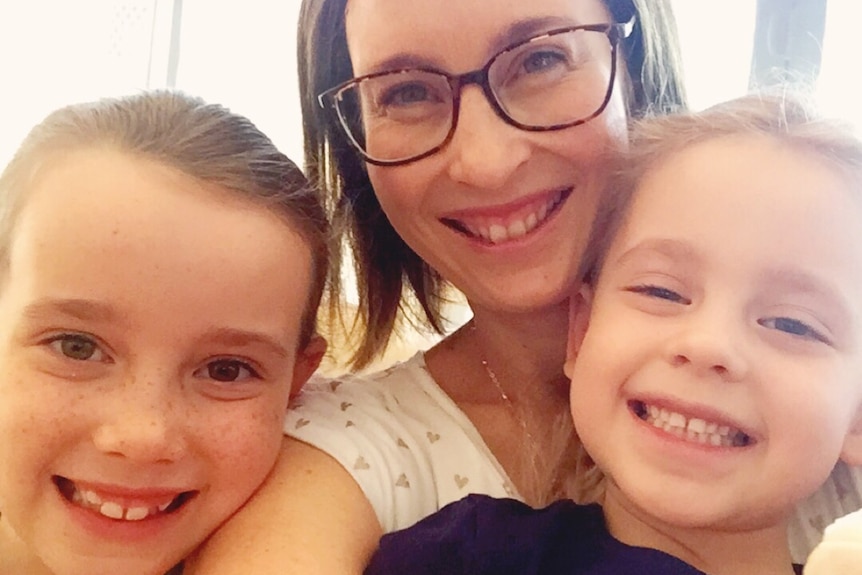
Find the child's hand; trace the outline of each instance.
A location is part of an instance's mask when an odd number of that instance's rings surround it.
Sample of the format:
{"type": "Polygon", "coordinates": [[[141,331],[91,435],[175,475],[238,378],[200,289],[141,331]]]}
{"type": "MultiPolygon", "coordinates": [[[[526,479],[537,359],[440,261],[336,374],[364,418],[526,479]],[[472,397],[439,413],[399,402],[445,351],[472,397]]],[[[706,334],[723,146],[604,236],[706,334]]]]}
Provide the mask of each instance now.
{"type": "Polygon", "coordinates": [[[862,509],[838,519],[825,530],[824,538],[818,546],[810,554],[804,570],[804,575],[838,575],[858,573],[862,573],[862,509]]]}

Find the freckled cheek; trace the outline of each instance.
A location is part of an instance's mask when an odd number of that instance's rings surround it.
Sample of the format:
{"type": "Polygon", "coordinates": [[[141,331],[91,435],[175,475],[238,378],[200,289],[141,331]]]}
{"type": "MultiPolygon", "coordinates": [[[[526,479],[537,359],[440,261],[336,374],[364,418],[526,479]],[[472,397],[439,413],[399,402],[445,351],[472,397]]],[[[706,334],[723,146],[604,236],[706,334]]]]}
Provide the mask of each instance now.
{"type": "MultiPolygon", "coordinates": [[[[6,377],[0,383],[0,437],[3,444],[30,445],[52,445],[71,435],[82,422],[75,407],[77,403],[74,396],[63,397],[50,386],[40,386],[36,378],[47,376],[37,373],[20,375],[6,371],[6,377]]],[[[0,363],[1,371],[4,363],[0,363]]]]}
{"type": "Polygon", "coordinates": [[[226,463],[235,469],[239,463],[252,475],[254,471],[266,473],[275,460],[282,440],[285,409],[270,404],[260,406],[255,409],[239,410],[227,417],[223,413],[221,419],[202,431],[207,435],[203,438],[211,459],[219,463],[226,463]]]}
{"type": "Polygon", "coordinates": [[[30,403],[18,402],[5,402],[0,409],[0,491],[0,511],[12,505],[32,505],[40,490],[43,480],[55,472],[58,459],[62,459],[74,446],[76,438],[81,436],[75,431],[76,422],[53,411],[42,411],[30,403]]]}

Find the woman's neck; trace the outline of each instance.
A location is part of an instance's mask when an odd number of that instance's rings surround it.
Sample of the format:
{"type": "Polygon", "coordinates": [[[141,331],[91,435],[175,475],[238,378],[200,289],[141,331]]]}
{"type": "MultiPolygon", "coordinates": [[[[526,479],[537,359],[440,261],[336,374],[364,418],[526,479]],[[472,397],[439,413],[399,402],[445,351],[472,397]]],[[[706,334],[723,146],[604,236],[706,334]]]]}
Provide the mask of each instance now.
{"type": "MultiPolygon", "coordinates": [[[[471,372],[487,364],[499,378],[511,398],[516,401],[540,394],[544,393],[548,386],[539,384],[558,384],[564,378],[562,369],[565,355],[568,320],[568,301],[546,309],[527,313],[505,313],[473,306],[473,320],[430,352],[432,364],[435,354],[439,353],[443,364],[457,363],[474,366],[471,372]]],[[[468,392],[473,385],[488,388],[484,378],[464,382],[468,392]]],[[[460,389],[448,390],[456,394],[460,389]]]]}
{"type": "Polygon", "coordinates": [[[527,314],[503,314],[475,308],[473,319],[426,354],[426,363],[433,378],[468,417],[526,501],[534,505],[541,505],[568,494],[575,446],[568,405],[568,382],[563,373],[567,326],[567,304],[561,304],[552,310],[527,314]]]}
{"type": "Polygon", "coordinates": [[[609,482],[603,504],[606,523],[611,534],[620,541],[628,545],[655,549],[666,552],[711,575],[793,575],[792,561],[786,537],[787,521],[755,527],[692,528],[669,524],[636,507],[609,482]]]}

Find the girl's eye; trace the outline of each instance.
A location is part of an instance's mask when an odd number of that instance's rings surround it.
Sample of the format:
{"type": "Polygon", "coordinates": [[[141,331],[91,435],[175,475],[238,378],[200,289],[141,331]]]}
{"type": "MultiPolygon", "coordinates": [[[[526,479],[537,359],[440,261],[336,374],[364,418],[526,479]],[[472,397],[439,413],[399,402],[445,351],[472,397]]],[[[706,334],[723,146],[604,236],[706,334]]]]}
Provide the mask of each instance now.
{"type": "Polygon", "coordinates": [[[93,339],[87,336],[79,334],[62,334],[51,339],[48,343],[51,348],[64,356],[77,361],[103,361],[107,358],[104,353],[93,339]]]}
{"type": "Polygon", "coordinates": [[[791,335],[797,337],[829,344],[829,339],[820,332],[802,321],[796,319],[785,317],[772,317],[758,320],[758,324],[769,329],[777,330],[791,335]]]}
{"type": "Polygon", "coordinates": [[[668,301],[674,303],[678,303],[683,305],[687,305],[691,304],[691,300],[668,288],[655,285],[637,285],[625,289],[626,291],[668,301]]]}
{"type": "Polygon", "coordinates": [[[253,378],[259,378],[259,375],[248,363],[233,359],[219,359],[211,362],[195,372],[195,376],[203,377],[222,382],[233,382],[244,381],[253,378]]]}

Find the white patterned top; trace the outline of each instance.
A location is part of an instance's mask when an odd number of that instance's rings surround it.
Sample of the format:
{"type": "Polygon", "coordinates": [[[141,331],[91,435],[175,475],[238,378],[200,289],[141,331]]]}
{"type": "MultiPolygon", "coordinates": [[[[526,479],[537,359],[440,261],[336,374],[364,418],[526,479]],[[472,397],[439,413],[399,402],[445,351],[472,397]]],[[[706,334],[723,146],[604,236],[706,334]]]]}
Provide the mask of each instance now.
{"type": "Polygon", "coordinates": [[[795,562],[804,563],[812,549],[822,538],[824,529],[838,518],[862,508],[862,468],[848,466],[840,461],[826,482],[819,490],[799,505],[789,531],[790,548],[795,562]]]}
{"type": "MultiPolygon", "coordinates": [[[[333,380],[317,378],[307,384],[289,411],[284,433],[326,452],[347,469],[369,499],[385,532],[405,528],[452,502],[472,493],[522,499],[500,465],[468,418],[439,387],[428,372],[423,354],[419,353],[407,361],[372,375],[348,375],[333,380]]],[[[799,506],[790,528],[789,539],[794,561],[803,563],[811,549],[820,541],[824,528],[838,517],[862,508],[862,469],[839,464],[823,487],[799,506]]]]}
{"type": "Polygon", "coordinates": [[[349,375],[330,380],[315,379],[309,382],[292,405],[285,423],[285,433],[324,451],[341,463],[354,478],[370,501],[385,532],[405,528],[452,502],[472,493],[521,499],[509,478],[468,418],[439,387],[428,372],[423,354],[419,353],[406,361],[372,375],[349,375]]]}

